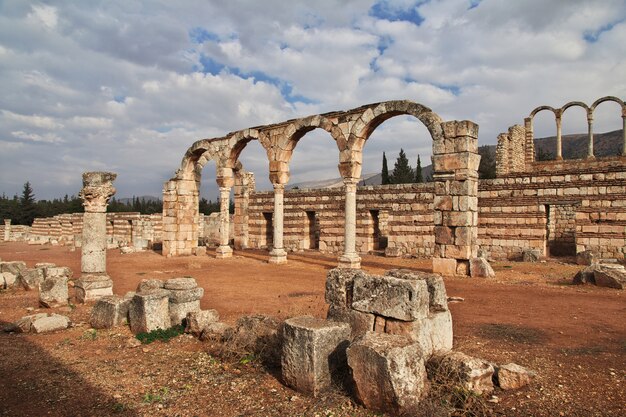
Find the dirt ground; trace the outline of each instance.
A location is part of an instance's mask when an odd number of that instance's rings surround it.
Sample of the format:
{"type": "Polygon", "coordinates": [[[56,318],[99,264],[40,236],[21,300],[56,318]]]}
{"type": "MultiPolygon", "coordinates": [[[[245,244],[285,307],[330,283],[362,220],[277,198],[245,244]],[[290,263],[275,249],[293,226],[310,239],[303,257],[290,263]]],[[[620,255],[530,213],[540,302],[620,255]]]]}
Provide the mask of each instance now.
{"type": "MultiPolygon", "coordinates": [[[[89,306],[52,310],[69,316],[75,326],[67,330],[43,335],[0,333],[0,416],[323,416],[379,416],[362,408],[338,391],[313,399],[283,386],[275,370],[267,370],[254,361],[218,357],[214,346],[184,334],[170,341],[130,347],[132,335],[127,327],[94,331],[88,325],[89,306]]],[[[496,280],[445,278],[448,296],[464,297],[464,301],[449,305],[453,315],[455,349],[501,364],[514,362],[536,371],[538,376],[530,386],[514,392],[497,391],[485,402],[488,414],[514,416],[626,416],[626,291],[569,284],[579,266],[553,260],[543,263],[495,262],[496,280]]],[[[313,252],[290,254],[288,265],[268,265],[267,254],[261,251],[235,252],[233,259],[217,260],[210,254],[200,257],[165,258],[154,252],[121,255],[118,250],[109,250],[107,270],[114,282],[114,292],[121,295],[136,288],[141,279],[193,276],[205,290],[201,308],[218,310],[223,321],[232,324],[243,314],[260,313],[282,318],[305,314],[325,317],[324,288],[326,271],[336,265],[336,258],[313,252]]],[[[37,262],[50,262],[69,267],[80,276],[80,251],[71,252],[67,247],[4,243],[0,243],[0,259],[25,261],[30,268],[37,262]]],[[[37,293],[12,288],[0,292],[0,326],[37,311],[37,293]]],[[[428,271],[431,261],[364,256],[363,269],[375,273],[398,267],[428,271]]]]}

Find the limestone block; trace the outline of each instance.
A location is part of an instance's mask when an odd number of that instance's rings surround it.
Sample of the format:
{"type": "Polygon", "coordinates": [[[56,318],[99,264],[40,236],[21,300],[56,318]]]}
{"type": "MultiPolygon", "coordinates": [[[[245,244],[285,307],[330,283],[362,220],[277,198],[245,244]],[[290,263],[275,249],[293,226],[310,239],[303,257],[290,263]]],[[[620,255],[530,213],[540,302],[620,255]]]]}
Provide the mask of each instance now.
{"type": "Polygon", "coordinates": [[[338,307],[331,305],[328,310],[327,317],[330,320],[347,323],[351,329],[351,338],[353,339],[364,334],[365,332],[374,330],[375,316],[376,315],[354,310],[350,308],[338,307]]]}
{"type": "Polygon", "coordinates": [[[595,284],[595,272],[596,266],[592,265],[581,270],[574,276],[573,280],[573,284],[577,285],[584,284],[595,284]]]}
{"type": "Polygon", "coordinates": [[[166,280],[162,288],[170,290],[189,290],[197,287],[197,283],[195,279],[190,277],[183,277],[179,278],[173,278],[166,280]]]}
{"type": "Polygon", "coordinates": [[[339,322],[327,321],[322,319],[305,316],[286,320],[283,329],[283,340],[281,360],[281,371],[284,382],[295,390],[316,396],[322,392],[330,389],[334,382],[339,384],[347,369],[346,350],[349,343],[350,329],[348,324],[339,322]]]}
{"type": "Polygon", "coordinates": [[[188,314],[192,312],[196,312],[200,311],[200,301],[198,300],[189,301],[177,303],[173,303],[170,298],[169,310],[171,325],[173,326],[177,325],[181,325],[188,314]]]}
{"type": "Polygon", "coordinates": [[[456,266],[457,262],[456,259],[440,258],[432,258],[433,266],[433,272],[446,276],[452,276],[456,275],[456,266]]]}
{"type": "Polygon", "coordinates": [[[428,387],[427,376],[422,353],[418,344],[403,336],[368,332],[351,344],[347,351],[348,364],[352,371],[357,399],[366,407],[374,410],[398,414],[417,415],[420,401],[426,394],[428,387]]]}
{"type": "Polygon", "coordinates": [[[109,277],[105,275],[83,275],[80,279],[76,280],[74,287],[75,291],[75,296],[78,302],[83,303],[96,300],[104,296],[108,296],[113,295],[112,291],[113,283],[109,277]]]}
{"type": "Polygon", "coordinates": [[[364,276],[364,272],[358,269],[334,268],[329,271],[327,275],[325,295],[325,301],[332,306],[339,307],[350,308],[352,303],[353,284],[355,277],[364,276]]]}
{"type": "Polygon", "coordinates": [[[11,273],[16,276],[16,277],[20,275],[20,272],[26,269],[26,265],[24,262],[18,261],[11,261],[9,262],[0,262],[0,272],[7,272],[11,273]]]}
{"type": "Polygon", "coordinates": [[[96,303],[91,311],[90,322],[91,327],[98,329],[103,328],[112,328],[124,324],[128,319],[128,315],[131,302],[130,298],[113,295],[100,298],[96,303]]]}
{"type": "Polygon", "coordinates": [[[618,289],[624,289],[626,286],[626,272],[623,267],[624,266],[619,265],[619,267],[610,267],[606,265],[601,265],[595,269],[594,274],[594,280],[596,286],[613,288],[618,289]]]}
{"type": "Polygon", "coordinates": [[[538,249],[532,249],[529,248],[522,250],[522,258],[523,262],[529,262],[534,263],[539,262],[540,259],[542,255],[542,251],[538,249]]]}
{"type": "Polygon", "coordinates": [[[34,268],[30,269],[24,269],[19,273],[18,278],[21,285],[27,290],[32,290],[38,288],[39,284],[44,281],[44,271],[41,269],[34,268]]]}
{"type": "Polygon", "coordinates": [[[477,257],[470,259],[470,276],[473,278],[477,277],[486,278],[491,278],[495,277],[495,273],[492,268],[488,261],[484,258],[477,257]]]}
{"type": "Polygon", "coordinates": [[[178,304],[181,303],[186,303],[200,300],[204,293],[204,289],[201,287],[196,287],[196,288],[185,290],[168,290],[170,303],[178,304]]]}
{"type": "Polygon", "coordinates": [[[46,278],[43,282],[39,284],[39,302],[41,306],[48,308],[58,307],[68,304],[69,295],[68,290],[68,276],[64,275],[59,276],[53,276],[46,278]]]}
{"type": "Polygon", "coordinates": [[[189,312],[186,316],[186,325],[185,332],[193,334],[199,336],[206,327],[210,324],[215,323],[219,321],[219,315],[217,311],[213,309],[209,310],[203,310],[193,311],[189,312]]]}
{"type": "Polygon", "coordinates": [[[435,243],[444,245],[453,244],[454,242],[454,238],[453,234],[452,229],[446,226],[434,226],[435,243]]]}
{"type": "Polygon", "coordinates": [[[131,305],[129,309],[129,316],[131,331],[135,334],[152,331],[158,329],[166,329],[171,327],[171,322],[169,314],[169,292],[161,289],[156,289],[139,293],[133,297],[131,305]]]}
{"type": "Polygon", "coordinates": [[[495,368],[495,382],[502,390],[511,390],[518,389],[529,384],[536,375],[534,372],[514,363],[510,363],[495,368]]]}
{"type": "Polygon", "coordinates": [[[23,317],[13,324],[14,331],[28,333],[28,332],[39,333],[43,333],[58,330],[66,329],[71,325],[71,321],[65,316],[52,313],[51,314],[42,313],[23,317]]]}
{"type": "Polygon", "coordinates": [[[355,277],[354,282],[352,308],[356,310],[401,320],[410,321],[426,317],[428,313],[429,303],[429,295],[426,282],[422,280],[415,280],[401,279],[389,276],[364,276],[355,277]]]}
{"type": "Polygon", "coordinates": [[[437,381],[447,383],[459,383],[466,389],[480,395],[484,393],[489,393],[493,391],[493,384],[492,379],[494,372],[494,367],[489,363],[480,359],[472,357],[461,352],[454,352],[441,356],[435,356],[428,362],[429,376],[437,381]]]}
{"type": "Polygon", "coordinates": [[[429,294],[429,305],[430,311],[445,311],[448,309],[447,304],[447,294],[443,278],[439,274],[428,273],[420,271],[415,271],[403,269],[395,269],[386,271],[385,275],[403,279],[414,279],[427,281],[426,282],[429,294]]]}
{"type": "Polygon", "coordinates": [[[44,262],[40,262],[42,263],[37,263],[35,264],[35,268],[41,268],[56,267],[56,264],[52,263],[44,262]]]}
{"type": "Polygon", "coordinates": [[[136,291],[139,292],[144,292],[156,289],[163,289],[164,287],[164,283],[162,280],[156,279],[143,279],[138,285],[136,291]]]}
{"type": "Polygon", "coordinates": [[[15,283],[17,281],[16,276],[9,272],[3,272],[1,273],[0,274],[0,288],[7,288],[12,287],[15,283]]]}
{"type": "Polygon", "coordinates": [[[596,262],[597,262],[597,257],[593,251],[589,250],[585,250],[576,254],[576,261],[578,265],[591,265],[596,262]]]}

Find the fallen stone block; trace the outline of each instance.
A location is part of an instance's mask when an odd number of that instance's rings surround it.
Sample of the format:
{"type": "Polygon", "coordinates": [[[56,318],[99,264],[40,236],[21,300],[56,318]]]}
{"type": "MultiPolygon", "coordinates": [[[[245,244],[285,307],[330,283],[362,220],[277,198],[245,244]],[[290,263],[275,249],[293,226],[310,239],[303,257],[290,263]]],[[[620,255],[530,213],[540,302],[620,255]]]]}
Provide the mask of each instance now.
{"type": "Polygon", "coordinates": [[[186,325],[185,332],[192,334],[198,337],[208,325],[219,321],[219,314],[216,310],[212,309],[210,310],[203,310],[195,311],[187,313],[186,318],[186,325]]]}
{"type": "Polygon", "coordinates": [[[68,267],[59,267],[54,266],[50,267],[40,268],[44,270],[44,275],[45,279],[64,276],[68,278],[71,278],[73,274],[70,268],[68,267]]]}
{"type": "Polygon", "coordinates": [[[120,248],[120,253],[123,254],[127,254],[134,253],[135,251],[134,247],[124,246],[120,248]]]}
{"type": "Polygon", "coordinates": [[[414,279],[426,281],[429,294],[429,307],[431,311],[445,311],[448,309],[447,302],[447,295],[443,278],[438,274],[430,273],[419,271],[414,271],[403,269],[394,269],[386,272],[385,275],[403,279],[414,279]]]}
{"type": "Polygon", "coordinates": [[[42,263],[37,263],[35,264],[35,268],[42,268],[42,269],[50,267],[56,267],[56,264],[47,262],[40,262],[42,263]]]}
{"type": "Polygon", "coordinates": [[[494,379],[497,385],[504,390],[511,390],[518,389],[529,384],[536,375],[534,372],[514,363],[510,363],[497,367],[496,366],[494,379]]]}
{"type": "Polygon", "coordinates": [[[428,369],[429,377],[439,383],[458,385],[478,395],[493,392],[493,380],[494,368],[492,364],[481,359],[475,358],[460,352],[453,352],[442,356],[433,356],[428,363],[428,369]]]}
{"type": "Polygon", "coordinates": [[[101,297],[113,295],[112,289],[113,283],[109,277],[105,275],[84,275],[76,281],[74,285],[76,299],[80,303],[85,303],[91,301],[95,301],[101,298],[101,297]]]}
{"type": "Polygon", "coordinates": [[[593,264],[597,262],[597,257],[593,251],[589,250],[584,250],[586,251],[578,252],[576,255],[576,263],[579,265],[586,265],[588,266],[593,264]]]}
{"type": "Polygon", "coordinates": [[[417,320],[410,322],[388,319],[386,320],[385,333],[397,335],[402,335],[408,337],[415,342],[419,344],[426,359],[435,354],[443,354],[450,351],[453,346],[453,330],[451,312],[449,311],[431,313],[427,318],[417,320]]]}
{"type": "Polygon", "coordinates": [[[347,370],[346,349],[349,343],[350,329],[348,324],[305,316],[287,319],[284,325],[281,364],[282,377],[285,383],[297,391],[316,396],[329,389],[334,384],[341,384],[347,370]]]}
{"type": "Polygon", "coordinates": [[[495,277],[495,273],[492,268],[488,261],[484,258],[477,258],[479,257],[470,259],[470,276],[473,278],[479,277],[482,278],[491,278],[495,277]]]}
{"type": "Polygon", "coordinates": [[[577,285],[586,284],[595,284],[595,276],[594,278],[596,266],[592,265],[581,270],[574,276],[573,280],[573,284],[577,285]]]}
{"type": "Polygon", "coordinates": [[[23,288],[28,291],[33,290],[38,288],[39,284],[43,281],[45,277],[44,273],[42,269],[33,268],[31,269],[22,269],[17,278],[17,279],[23,288]]]}
{"type": "Polygon", "coordinates": [[[533,249],[527,248],[522,250],[522,258],[523,262],[529,262],[534,263],[539,262],[540,259],[542,255],[542,251],[538,249],[533,249]]]}
{"type": "Polygon", "coordinates": [[[162,289],[155,289],[149,291],[139,292],[133,298],[129,310],[129,318],[131,331],[135,334],[153,331],[159,329],[167,329],[171,327],[171,322],[169,314],[169,292],[162,289]]]}
{"type": "Polygon", "coordinates": [[[367,408],[379,411],[415,415],[418,411],[421,398],[425,396],[428,388],[427,374],[425,369],[423,355],[418,344],[403,336],[368,332],[350,345],[347,351],[348,364],[352,371],[357,400],[367,408]]]}
{"type": "Polygon", "coordinates": [[[204,293],[204,289],[202,287],[198,287],[188,290],[168,290],[170,295],[170,302],[175,303],[186,303],[199,300],[201,299],[204,293]]]}
{"type": "Polygon", "coordinates": [[[163,289],[164,287],[164,283],[162,280],[156,279],[143,279],[138,285],[136,291],[137,292],[139,293],[156,289],[163,289]]]}
{"type": "Polygon", "coordinates": [[[131,303],[131,299],[114,295],[112,296],[106,296],[101,298],[97,301],[92,309],[90,317],[90,324],[92,328],[100,329],[105,328],[111,328],[125,324],[128,320],[128,316],[131,303]]]}
{"type": "Polygon", "coordinates": [[[325,301],[332,307],[352,308],[352,301],[353,285],[355,277],[360,277],[365,276],[364,272],[357,269],[336,268],[329,271],[327,275],[325,295],[325,301]]]}
{"type": "Polygon", "coordinates": [[[224,339],[225,334],[226,334],[233,329],[226,324],[221,322],[214,323],[210,323],[206,326],[204,328],[198,338],[202,341],[217,341],[222,342],[224,339]]]}
{"type": "MultiPolygon", "coordinates": [[[[183,285],[179,282],[172,285],[171,282],[168,286],[169,279],[165,284],[166,291],[169,291],[170,315],[172,326],[181,324],[186,317],[188,313],[193,312],[200,311],[200,300],[204,293],[204,289],[200,287],[185,289],[190,287],[189,283],[183,285]],[[176,288],[183,288],[181,289],[174,289],[176,288]]],[[[193,278],[187,279],[192,281],[193,285],[197,285],[193,278]]],[[[182,280],[181,278],[176,280],[182,280]]]]}
{"type": "Polygon", "coordinates": [[[622,265],[616,266],[600,265],[594,272],[594,280],[596,286],[612,288],[617,289],[624,289],[626,286],[626,271],[622,265]]]}
{"type": "Polygon", "coordinates": [[[26,266],[25,262],[19,261],[7,261],[3,262],[0,262],[0,272],[7,272],[11,273],[16,276],[19,276],[22,271],[26,269],[26,266]]]}
{"type": "Polygon", "coordinates": [[[413,280],[403,279],[387,276],[363,275],[354,278],[352,309],[405,321],[411,321],[428,316],[429,308],[429,294],[426,282],[422,280],[413,280]]]}
{"type": "Polygon", "coordinates": [[[374,314],[363,312],[342,307],[335,307],[331,305],[327,313],[327,319],[347,323],[351,329],[351,339],[353,339],[366,333],[365,332],[374,330],[375,316],[374,314]]]}
{"type": "Polygon", "coordinates": [[[68,277],[64,275],[62,276],[53,276],[46,278],[43,282],[39,284],[39,304],[44,307],[48,308],[59,307],[68,304],[69,295],[68,290],[68,277]]]}
{"type": "Polygon", "coordinates": [[[14,274],[7,272],[4,272],[0,273],[0,288],[9,288],[15,285],[17,278],[14,274]]]}
{"type": "Polygon", "coordinates": [[[37,314],[23,317],[14,323],[14,325],[8,330],[26,333],[43,333],[58,330],[62,330],[67,328],[72,324],[68,317],[52,313],[51,314],[45,313],[39,313],[37,314]]]}
{"type": "Polygon", "coordinates": [[[169,290],[189,290],[193,289],[197,287],[197,283],[195,279],[191,277],[183,277],[179,278],[172,278],[165,281],[162,287],[169,290]]]}

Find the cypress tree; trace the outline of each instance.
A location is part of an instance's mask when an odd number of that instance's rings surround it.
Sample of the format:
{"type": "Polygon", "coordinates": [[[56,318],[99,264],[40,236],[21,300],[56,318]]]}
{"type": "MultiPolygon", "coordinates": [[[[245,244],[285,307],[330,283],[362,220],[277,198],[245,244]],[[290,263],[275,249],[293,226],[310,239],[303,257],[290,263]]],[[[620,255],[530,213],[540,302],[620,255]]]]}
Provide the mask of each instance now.
{"type": "Polygon", "coordinates": [[[420,156],[418,153],[417,163],[415,171],[415,181],[416,183],[420,183],[424,182],[422,172],[422,170],[420,156]]]}
{"type": "Polygon", "coordinates": [[[36,210],[34,193],[29,181],[24,184],[22,195],[19,205],[20,210],[18,222],[19,224],[28,225],[30,226],[36,216],[36,210]]]}
{"type": "Polygon", "coordinates": [[[387,161],[386,156],[384,151],[383,153],[382,167],[381,178],[381,184],[385,185],[386,184],[390,184],[390,179],[388,169],[387,161]]]}
{"type": "Polygon", "coordinates": [[[405,153],[401,147],[399,155],[395,163],[393,171],[391,175],[391,183],[395,184],[412,183],[414,180],[414,174],[412,169],[409,164],[405,153]]]}

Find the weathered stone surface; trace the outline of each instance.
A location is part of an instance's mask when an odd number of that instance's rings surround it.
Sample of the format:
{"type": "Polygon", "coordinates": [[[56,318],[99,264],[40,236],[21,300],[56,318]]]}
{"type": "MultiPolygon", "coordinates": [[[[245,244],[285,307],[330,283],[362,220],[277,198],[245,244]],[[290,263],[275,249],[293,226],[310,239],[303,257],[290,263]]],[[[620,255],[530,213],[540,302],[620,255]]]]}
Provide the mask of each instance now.
{"type": "Polygon", "coordinates": [[[339,307],[335,307],[331,305],[327,313],[327,319],[335,321],[347,323],[351,329],[351,338],[353,339],[358,336],[363,335],[365,332],[374,330],[375,315],[370,313],[366,313],[348,308],[339,307]]]}
{"type": "Polygon", "coordinates": [[[185,303],[200,300],[204,293],[204,289],[201,287],[197,287],[192,289],[186,290],[168,290],[170,295],[169,298],[171,303],[185,303]]]}
{"type": "Polygon", "coordinates": [[[425,280],[427,284],[429,295],[429,307],[431,311],[445,311],[448,309],[447,304],[447,295],[443,278],[440,275],[436,274],[419,271],[415,271],[403,269],[394,269],[386,272],[385,275],[403,279],[412,279],[425,280]]]}
{"type": "Polygon", "coordinates": [[[17,277],[13,274],[9,272],[4,272],[0,273],[0,288],[7,288],[11,287],[16,283],[17,279],[17,277]]]}
{"type": "Polygon", "coordinates": [[[43,313],[23,317],[13,324],[12,330],[26,333],[30,332],[35,333],[42,333],[66,329],[72,324],[68,317],[52,313],[51,314],[43,313]]]}
{"type": "Polygon", "coordinates": [[[105,275],[84,275],[74,283],[75,295],[77,302],[84,303],[97,300],[102,297],[113,295],[112,291],[113,283],[109,277],[105,275]]]}
{"type": "Polygon", "coordinates": [[[183,277],[179,278],[174,278],[166,280],[164,284],[163,288],[170,290],[189,290],[193,289],[197,287],[197,283],[195,279],[190,277],[183,277]]]}
{"type": "Polygon", "coordinates": [[[286,320],[283,329],[283,340],[281,362],[282,377],[285,383],[297,391],[302,392],[316,396],[330,388],[334,382],[339,385],[347,370],[346,350],[351,331],[348,324],[304,316],[286,320]]]}
{"type": "Polygon", "coordinates": [[[325,301],[332,306],[336,307],[351,308],[353,288],[353,284],[355,277],[365,276],[365,273],[359,269],[336,268],[329,271],[327,275],[325,297],[325,301]]]}
{"type": "Polygon", "coordinates": [[[282,339],[282,335],[280,329],[280,323],[275,319],[270,316],[258,315],[243,316],[237,320],[235,327],[227,329],[223,337],[228,348],[234,351],[239,352],[245,351],[257,354],[266,363],[270,365],[278,365],[280,362],[282,339]]]}
{"type": "Polygon", "coordinates": [[[144,332],[149,332],[158,329],[166,329],[171,327],[171,322],[169,314],[169,302],[168,300],[169,292],[162,289],[157,289],[138,293],[133,297],[129,312],[129,316],[131,331],[136,334],[144,332]]]}
{"type": "Polygon", "coordinates": [[[199,336],[202,332],[209,324],[219,322],[219,314],[216,310],[212,309],[210,310],[201,310],[189,312],[186,316],[186,325],[185,332],[193,334],[199,336]]]}
{"type": "Polygon", "coordinates": [[[59,267],[54,266],[50,267],[40,268],[44,270],[44,275],[45,279],[64,276],[68,278],[68,279],[72,277],[72,272],[70,268],[68,267],[59,267]]]}
{"type": "Polygon", "coordinates": [[[529,384],[536,375],[534,372],[514,363],[510,363],[497,367],[496,367],[494,380],[499,387],[504,390],[511,390],[518,389],[529,384]]]}
{"type": "Polygon", "coordinates": [[[578,252],[576,255],[576,261],[578,265],[591,265],[597,262],[597,258],[593,251],[589,250],[585,250],[585,251],[578,252]]]}
{"type": "Polygon", "coordinates": [[[433,356],[428,363],[428,367],[429,377],[439,382],[457,384],[479,395],[492,392],[493,388],[492,378],[494,373],[494,369],[493,365],[480,359],[469,356],[461,352],[453,352],[442,356],[433,356]]]}
{"type": "Polygon", "coordinates": [[[68,276],[63,275],[61,276],[53,276],[46,278],[43,282],[39,284],[39,302],[41,306],[48,308],[58,307],[68,304],[69,295],[68,292],[68,276]]]}
{"type": "Polygon", "coordinates": [[[453,345],[453,332],[452,319],[450,311],[433,312],[426,318],[409,322],[387,319],[384,333],[407,336],[420,345],[425,358],[429,357],[433,354],[441,354],[450,351],[453,345]]]}
{"type": "Polygon", "coordinates": [[[540,258],[541,258],[542,254],[541,250],[537,249],[533,249],[527,248],[522,251],[522,258],[523,262],[529,262],[534,263],[539,262],[540,258]]]}
{"type": "Polygon", "coordinates": [[[352,371],[357,400],[370,409],[399,414],[417,414],[420,400],[427,392],[428,386],[423,356],[419,345],[408,338],[403,336],[368,332],[351,344],[347,351],[348,363],[352,371]]]}
{"type": "Polygon", "coordinates": [[[186,317],[188,313],[200,311],[200,300],[195,300],[191,301],[179,303],[174,303],[170,301],[169,306],[169,311],[171,323],[172,326],[179,325],[183,324],[183,321],[186,317]]]}
{"type": "Polygon", "coordinates": [[[37,263],[35,264],[35,268],[40,268],[44,269],[50,267],[56,267],[56,264],[47,262],[40,262],[42,263],[37,263]]]}
{"type": "Polygon", "coordinates": [[[429,307],[429,294],[426,282],[422,280],[401,279],[388,276],[363,275],[354,278],[352,309],[401,320],[410,321],[427,316],[429,307]]]}
{"type": "Polygon", "coordinates": [[[152,290],[157,289],[163,289],[164,287],[164,283],[162,280],[156,279],[143,279],[138,285],[136,291],[139,292],[143,292],[152,290]]]}
{"type": "Polygon", "coordinates": [[[7,272],[11,273],[16,276],[19,276],[22,271],[26,269],[26,265],[25,262],[19,261],[10,261],[6,262],[0,262],[0,272],[7,272]]]}
{"type": "Polygon", "coordinates": [[[100,298],[96,303],[91,311],[90,322],[91,327],[98,329],[103,328],[112,328],[124,324],[128,319],[129,310],[132,300],[114,295],[100,298]]]}
{"type": "Polygon", "coordinates": [[[385,248],[385,257],[389,257],[393,258],[400,257],[402,253],[398,247],[389,247],[385,248]]]}
{"type": "Polygon", "coordinates": [[[33,268],[31,269],[24,269],[20,271],[17,279],[24,289],[28,290],[32,290],[37,289],[39,285],[44,279],[44,273],[42,269],[33,268]]]}
{"type": "Polygon", "coordinates": [[[579,285],[582,284],[595,284],[595,277],[594,277],[596,266],[592,265],[581,270],[574,276],[573,280],[573,284],[579,285]]]}
{"type": "Polygon", "coordinates": [[[456,275],[457,267],[457,259],[439,258],[432,258],[433,268],[433,272],[439,274],[446,276],[452,276],[456,275]]]}
{"type": "Polygon", "coordinates": [[[205,341],[209,340],[220,341],[220,342],[224,340],[224,337],[232,328],[226,324],[221,322],[217,322],[215,323],[210,323],[206,326],[204,328],[199,336],[200,340],[205,341]]]}
{"type": "Polygon", "coordinates": [[[614,288],[617,289],[624,289],[626,286],[626,271],[621,265],[616,267],[610,267],[607,265],[600,265],[595,269],[594,274],[595,286],[614,288]]]}
{"type": "Polygon", "coordinates": [[[484,258],[477,258],[479,257],[470,259],[470,276],[472,277],[491,278],[495,277],[495,273],[492,268],[488,261],[484,258]]]}

